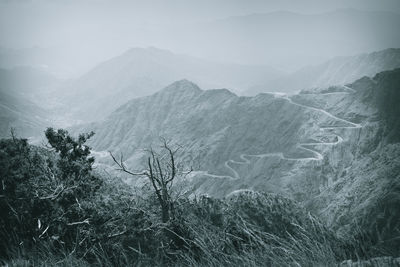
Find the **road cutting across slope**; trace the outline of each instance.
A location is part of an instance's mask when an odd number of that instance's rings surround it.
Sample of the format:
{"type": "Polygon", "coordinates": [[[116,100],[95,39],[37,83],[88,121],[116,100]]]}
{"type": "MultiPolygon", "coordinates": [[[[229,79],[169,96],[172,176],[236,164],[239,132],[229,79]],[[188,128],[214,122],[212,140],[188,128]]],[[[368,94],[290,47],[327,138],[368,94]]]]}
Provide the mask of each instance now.
{"type": "MultiPolygon", "coordinates": [[[[210,177],[228,179],[235,180],[240,179],[240,175],[233,167],[229,165],[230,163],[239,164],[249,164],[250,162],[249,158],[253,157],[258,158],[273,157],[277,157],[283,160],[294,161],[321,161],[324,157],[321,153],[316,150],[309,148],[309,146],[331,146],[336,145],[344,141],[340,135],[332,134],[336,137],[336,141],[332,142],[317,142],[299,143],[296,147],[311,153],[314,154],[314,157],[296,158],[286,157],[282,152],[259,154],[255,155],[247,154],[241,154],[239,158],[243,161],[239,161],[230,159],[224,163],[225,167],[232,172],[233,176],[227,175],[214,175],[207,172],[203,172],[203,174],[210,177]]],[[[360,124],[354,123],[338,117],[330,113],[325,110],[313,107],[308,106],[298,103],[294,102],[287,94],[279,93],[273,93],[274,97],[283,99],[294,105],[321,113],[332,119],[339,121],[343,123],[348,126],[336,126],[320,127],[321,131],[329,130],[342,129],[357,129],[363,126],[360,124]]],[[[344,88],[352,93],[356,92],[355,90],[347,86],[343,86],[344,88]]],[[[350,94],[349,92],[341,92],[339,93],[350,94]]]]}

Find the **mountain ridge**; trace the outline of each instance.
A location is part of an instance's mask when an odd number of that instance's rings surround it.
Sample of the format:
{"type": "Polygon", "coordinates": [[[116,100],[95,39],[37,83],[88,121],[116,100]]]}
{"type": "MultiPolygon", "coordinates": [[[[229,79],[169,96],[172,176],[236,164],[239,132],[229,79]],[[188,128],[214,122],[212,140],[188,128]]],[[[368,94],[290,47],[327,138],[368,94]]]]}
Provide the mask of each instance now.
{"type": "Polygon", "coordinates": [[[197,58],[173,53],[167,50],[152,47],[148,48],[132,48],[123,54],[102,63],[78,79],[70,82],[59,90],[64,96],[62,98],[65,105],[74,106],[70,114],[84,121],[93,121],[103,118],[119,106],[130,99],[152,94],[160,88],[177,80],[184,79],[195,80],[207,88],[223,87],[245,88],[257,80],[267,80],[268,76],[275,77],[279,76],[280,72],[264,66],[248,66],[224,63],[215,63],[197,58]]]}
{"type": "Polygon", "coordinates": [[[373,76],[378,73],[383,71],[395,69],[400,67],[400,48],[389,48],[384,50],[347,57],[337,57],[318,65],[310,66],[287,75],[281,79],[271,81],[267,84],[256,86],[249,90],[247,94],[253,95],[259,92],[265,91],[278,91],[290,93],[298,92],[304,89],[323,87],[327,87],[333,85],[345,85],[365,76],[373,76]]]}

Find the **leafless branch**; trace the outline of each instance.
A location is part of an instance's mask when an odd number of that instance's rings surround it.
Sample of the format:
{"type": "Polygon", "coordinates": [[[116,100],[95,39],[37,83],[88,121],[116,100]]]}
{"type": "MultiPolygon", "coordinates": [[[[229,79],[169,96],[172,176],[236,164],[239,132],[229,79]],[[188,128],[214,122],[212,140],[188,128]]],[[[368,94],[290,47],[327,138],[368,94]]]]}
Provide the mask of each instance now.
{"type": "Polygon", "coordinates": [[[118,170],[122,171],[129,174],[133,176],[141,176],[146,175],[146,173],[145,171],[136,173],[131,171],[126,168],[123,162],[123,156],[121,152],[121,158],[119,162],[112,153],[110,150],[109,153],[113,160],[117,165],[119,168],[118,170]]]}
{"type": "Polygon", "coordinates": [[[78,225],[83,224],[89,224],[89,219],[88,218],[80,222],[77,222],[67,223],[68,226],[78,225]]]}
{"type": "Polygon", "coordinates": [[[175,155],[181,148],[181,145],[173,148],[169,145],[169,142],[164,138],[160,138],[162,143],[160,152],[155,152],[151,147],[146,150],[149,155],[147,159],[147,170],[140,172],[133,172],[127,168],[124,162],[122,153],[119,160],[110,152],[109,152],[114,162],[118,166],[118,170],[134,176],[146,176],[149,180],[157,197],[162,213],[162,219],[163,223],[167,222],[173,214],[174,207],[174,201],[171,195],[173,185],[176,178],[181,175],[187,176],[193,170],[183,171],[182,164],[177,163],[175,155]]]}

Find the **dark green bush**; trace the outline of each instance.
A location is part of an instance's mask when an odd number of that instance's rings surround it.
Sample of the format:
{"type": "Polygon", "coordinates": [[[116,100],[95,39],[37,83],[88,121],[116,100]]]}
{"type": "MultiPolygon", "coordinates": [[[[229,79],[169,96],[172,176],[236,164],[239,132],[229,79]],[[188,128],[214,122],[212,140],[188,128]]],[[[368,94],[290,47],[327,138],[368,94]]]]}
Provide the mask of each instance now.
{"type": "Polygon", "coordinates": [[[52,147],[56,153],[45,149],[32,146],[28,144],[26,139],[14,138],[0,141],[0,172],[1,176],[0,199],[1,218],[0,243],[2,257],[7,257],[7,248],[24,244],[25,247],[31,247],[44,240],[56,241],[59,246],[64,246],[73,249],[78,239],[80,244],[86,243],[81,240],[88,239],[91,233],[88,218],[91,214],[90,199],[101,186],[102,180],[90,173],[94,158],[88,158],[89,148],[82,145],[92,135],[82,135],[76,140],[68,135],[66,131],[58,131],[59,135],[55,135],[52,129],[47,129],[46,134],[52,147]]]}

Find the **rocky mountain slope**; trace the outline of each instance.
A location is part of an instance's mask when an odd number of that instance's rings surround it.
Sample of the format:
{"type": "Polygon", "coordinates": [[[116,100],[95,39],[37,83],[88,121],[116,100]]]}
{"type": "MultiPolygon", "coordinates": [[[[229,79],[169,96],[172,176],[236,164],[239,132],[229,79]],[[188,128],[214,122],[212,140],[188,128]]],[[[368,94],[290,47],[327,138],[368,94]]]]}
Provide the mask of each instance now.
{"type": "Polygon", "coordinates": [[[334,85],[343,85],[354,81],[364,76],[371,77],[380,72],[394,69],[400,67],[400,49],[387,49],[381,51],[349,57],[338,57],[318,65],[306,67],[293,73],[277,79],[268,82],[264,84],[255,86],[246,92],[246,94],[253,95],[261,92],[274,91],[293,93],[298,92],[303,89],[316,88],[322,88],[334,85]]]}
{"type": "Polygon", "coordinates": [[[135,148],[145,148],[158,141],[159,136],[171,139],[187,148],[187,155],[197,161],[201,158],[201,167],[216,173],[220,171],[228,175],[232,174],[225,166],[226,160],[237,156],[247,151],[257,151],[262,152],[268,149],[272,152],[284,150],[290,152],[296,143],[297,131],[300,131],[301,123],[307,116],[300,108],[293,107],[286,99],[275,99],[273,95],[262,95],[256,98],[239,97],[225,89],[203,91],[196,85],[186,80],[182,80],[172,84],[154,95],[132,100],[115,111],[103,122],[87,126],[97,132],[93,144],[96,150],[106,150],[121,151],[131,156],[137,152],[135,148]],[[285,110],[285,114],[276,115],[280,110],[285,110]],[[285,133],[276,134],[281,131],[285,133]]]}
{"type": "Polygon", "coordinates": [[[161,88],[174,81],[186,78],[192,80],[206,88],[224,87],[233,88],[248,88],[255,84],[279,77],[282,73],[266,66],[249,66],[211,62],[193,57],[177,54],[164,50],[153,48],[133,48],[125,53],[102,63],[78,79],[72,81],[58,91],[63,95],[69,112],[73,106],[72,112],[78,119],[91,121],[101,119],[118,107],[133,98],[152,94],[161,88]]]}
{"type": "MultiPolygon", "coordinates": [[[[400,76],[400,69],[381,73],[372,78],[365,77],[347,86],[333,87],[323,90],[307,92],[292,96],[281,94],[261,94],[255,97],[239,97],[225,89],[204,91],[187,80],[177,81],[154,95],[133,100],[122,106],[108,117],[104,122],[88,125],[86,129],[96,131],[92,145],[98,152],[100,162],[110,164],[106,151],[112,151],[117,154],[124,153],[127,165],[134,169],[140,169],[143,163],[143,148],[158,145],[158,137],[162,136],[183,147],[181,155],[185,161],[194,163],[194,172],[186,179],[194,193],[198,193],[221,197],[245,190],[277,192],[293,197],[324,218],[340,232],[344,233],[359,222],[375,226],[373,222],[367,220],[366,214],[375,214],[377,218],[388,216],[399,216],[400,212],[395,204],[399,196],[400,157],[398,109],[396,105],[387,105],[399,100],[398,88],[400,76]],[[382,203],[389,203],[390,212],[381,210],[382,203]]],[[[391,236],[399,224],[392,220],[389,224],[381,225],[382,234],[379,238],[391,236]]]]}

